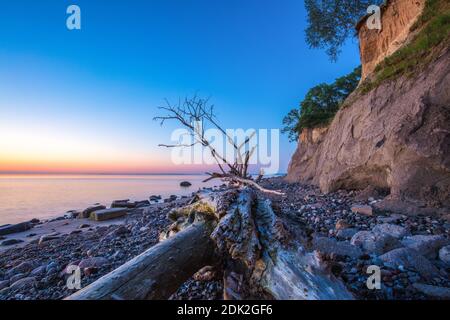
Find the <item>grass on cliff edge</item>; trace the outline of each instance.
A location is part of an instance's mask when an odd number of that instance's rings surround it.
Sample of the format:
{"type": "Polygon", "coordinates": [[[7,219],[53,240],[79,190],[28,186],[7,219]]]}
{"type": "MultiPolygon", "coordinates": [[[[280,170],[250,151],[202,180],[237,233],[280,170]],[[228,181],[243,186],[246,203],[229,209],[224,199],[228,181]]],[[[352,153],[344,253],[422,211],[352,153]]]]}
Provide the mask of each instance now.
{"type": "Polygon", "coordinates": [[[403,47],[387,58],[376,67],[374,76],[371,80],[367,80],[361,85],[360,89],[362,93],[366,93],[377,87],[383,82],[387,80],[391,80],[403,75],[408,76],[412,76],[424,66],[432,61],[435,57],[435,52],[434,48],[440,45],[448,45],[450,42],[450,2],[447,0],[428,0],[425,5],[424,11],[410,30],[413,31],[420,30],[410,43],[403,47]]]}

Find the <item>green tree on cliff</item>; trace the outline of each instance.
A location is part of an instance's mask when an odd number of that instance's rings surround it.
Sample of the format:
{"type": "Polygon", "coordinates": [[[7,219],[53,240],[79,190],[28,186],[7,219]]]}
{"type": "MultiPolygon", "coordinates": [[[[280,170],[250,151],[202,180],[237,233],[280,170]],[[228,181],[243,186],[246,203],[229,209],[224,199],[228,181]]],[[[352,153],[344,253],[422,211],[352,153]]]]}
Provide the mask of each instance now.
{"type": "Polygon", "coordinates": [[[382,0],[343,0],[339,1],[333,0],[305,0],[305,6],[307,13],[307,17],[308,25],[305,31],[307,44],[312,48],[326,49],[326,51],[332,60],[336,60],[342,46],[347,39],[356,35],[355,27],[359,19],[365,15],[369,6],[379,4],[383,2],[382,0]]]}
{"type": "Polygon", "coordinates": [[[290,141],[296,141],[303,128],[312,128],[327,124],[331,121],[343,102],[355,89],[360,81],[361,73],[361,67],[356,67],[351,74],[336,79],[334,83],[330,84],[323,83],[316,86],[309,90],[305,98],[300,104],[300,108],[291,110],[283,120],[283,124],[282,133],[288,134],[290,141]]]}

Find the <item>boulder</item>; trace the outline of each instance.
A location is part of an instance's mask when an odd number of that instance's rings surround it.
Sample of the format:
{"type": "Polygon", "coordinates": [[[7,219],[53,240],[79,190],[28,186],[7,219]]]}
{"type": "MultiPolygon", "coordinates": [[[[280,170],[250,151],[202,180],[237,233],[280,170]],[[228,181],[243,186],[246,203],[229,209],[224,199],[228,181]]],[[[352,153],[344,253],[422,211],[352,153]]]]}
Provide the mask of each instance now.
{"type": "Polygon", "coordinates": [[[21,223],[12,225],[5,225],[0,227],[0,236],[23,232],[28,230],[32,228],[32,224],[29,222],[25,222],[21,223]]]}
{"type": "Polygon", "coordinates": [[[92,212],[90,217],[92,220],[99,221],[104,221],[113,219],[125,216],[127,213],[127,209],[123,208],[113,208],[109,209],[105,209],[92,212]]]}
{"type": "Polygon", "coordinates": [[[439,254],[439,259],[445,263],[449,265],[450,265],[450,245],[448,246],[446,246],[440,249],[439,254]]]}
{"type": "Polygon", "coordinates": [[[58,233],[51,233],[53,234],[49,234],[41,236],[38,243],[40,245],[44,244],[44,243],[49,241],[54,240],[61,238],[61,235],[58,233]]]}
{"type": "Polygon", "coordinates": [[[387,252],[378,258],[386,264],[396,267],[401,267],[413,269],[420,273],[424,277],[428,278],[432,278],[439,275],[439,271],[428,259],[423,256],[417,251],[413,249],[409,248],[400,248],[387,252]]]}
{"type": "Polygon", "coordinates": [[[10,283],[10,281],[8,280],[2,280],[4,281],[0,281],[0,290],[4,290],[2,289],[9,287],[10,283]]]}
{"type": "Polygon", "coordinates": [[[16,274],[9,279],[11,283],[15,283],[17,281],[26,277],[28,275],[24,273],[19,273],[17,274],[16,274]]]}
{"type": "Polygon", "coordinates": [[[371,231],[375,232],[387,234],[395,238],[399,239],[409,234],[408,230],[404,227],[397,225],[385,223],[375,226],[371,231]]]}
{"type": "Polygon", "coordinates": [[[430,297],[442,299],[450,299],[450,288],[430,285],[418,283],[413,283],[413,287],[424,294],[430,297]]]}
{"type": "Polygon", "coordinates": [[[36,278],[34,277],[26,277],[28,278],[23,278],[13,283],[10,287],[11,290],[21,290],[26,288],[28,289],[32,287],[36,284],[36,278]]]}
{"type": "Polygon", "coordinates": [[[111,204],[111,208],[135,208],[136,204],[133,202],[132,204],[129,199],[125,199],[127,200],[116,200],[111,204]]]}
{"type": "Polygon", "coordinates": [[[347,241],[337,241],[332,238],[321,237],[317,237],[313,239],[313,248],[318,251],[325,254],[335,254],[339,256],[348,256],[352,258],[357,258],[362,255],[361,250],[357,247],[352,245],[347,241]]]}
{"type": "Polygon", "coordinates": [[[35,265],[35,264],[28,261],[25,261],[21,263],[7,271],[6,274],[9,277],[21,273],[28,273],[34,269],[35,265]]]}
{"type": "Polygon", "coordinates": [[[367,205],[354,205],[351,207],[351,211],[354,213],[360,214],[368,216],[372,216],[373,214],[373,210],[371,206],[367,205]]]}
{"type": "Polygon", "coordinates": [[[149,200],[152,202],[158,202],[163,199],[162,198],[160,195],[156,196],[157,195],[153,195],[149,197],[149,200]]]}
{"type": "Polygon", "coordinates": [[[335,227],[336,230],[341,230],[349,228],[350,226],[347,222],[346,220],[341,219],[337,221],[335,227]]]}
{"type": "Polygon", "coordinates": [[[351,244],[360,247],[364,252],[369,253],[373,253],[379,255],[394,249],[401,247],[400,242],[395,238],[388,234],[381,233],[370,231],[360,231],[354,235],[351,239],[351,244]]]}
{"type": "Polygon", "coordinates": [[[81,269],[90,268],[100,268],[107,264],[108,264],[108,260],[106,258],[102,257],[90,257],[92,258],[83,259],[78,265],[81,269]]]}
{"type": "Polygon", "coordinates": [[[5,240],[0,243],[1,246],[9,246],[17,244],[24,242],[23,240],[17,239],[7,239],[9,240],[5,240]]]}
{"type": "Polygon", "coordinates": [[[449,244],[450,240],[442,235],[417,235],[413,236],[407,237],[402,240],[402,244],[406,247],[416,250],[426,257],[430,259],[436,259],[437,255],[440,248],[449,244]]]}
{"type": "Polygon", "coordinates": [[[92,212],[100,210],[106,209],[106,206],[100,205],[94,205],[84,210],[79,217],[80,218],[89,218],[92,212]]]}
{"type": "Polygon", "coordinates": [[[184,181],[180,183],[180,186],[183,187],[188,187],[192,186],[192,183],[191,183],[187,181],[184,181]]]}
{"type": "Polygon", "coordinates": [[[347,228],[345,229],[339,230],[336,234],[336,236],[338,239],[347,240],[351,239],[355,234],[359,232],[359,230],[355,228],[347,228]]]}

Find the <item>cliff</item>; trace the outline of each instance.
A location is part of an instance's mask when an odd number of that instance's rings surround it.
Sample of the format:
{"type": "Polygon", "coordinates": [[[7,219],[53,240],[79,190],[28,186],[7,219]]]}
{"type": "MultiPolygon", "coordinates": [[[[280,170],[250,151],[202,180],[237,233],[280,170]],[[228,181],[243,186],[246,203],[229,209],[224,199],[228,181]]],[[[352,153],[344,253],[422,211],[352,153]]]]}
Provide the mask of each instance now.
{"type": "Polygon", "coordinates": [[[410,33],[410,29],[422,12],[424,8],[426,0],[389,0],[381,8],[381,14],[382,30],[376,30],[367,28],[367,16],[360,20],[356,27],[358,34],[360,48],[360,52],[362,68],[362,74],[361,79],[363,80],[374,71],[375,67],[385,58],[393,53],[403,45],[407,40],[410,33]]]}
{"type": "MultiPolygon", "coordinates": [[[[390,192],[390,199],[412,201],[417,205],[433,207],[450,206],[450,49],[448,45],[434,47],[433,59],[412,75],[401,75],[388,81],[384,81],[368,91],[356,90],[346,101],[327,128],[306,129],[302,132],[298,146],[289,166],[287,179],[291,181],[317,184],[325,193],[340,189],[363,189],[370,186],[390,192]]],[[[381,38],[376,41],[369,37],[368,41],[361,44],[361,56],[366,73],[376,66],[376,62],[394,48],[381,38]],[[374,44],[371,53],[363,48],[369,48],[369,39],[374,44]]],[[[390,13],[393,9],[393,4],[401,1],[390,1],[384,11],[390,13]]],[[[385,19],[383,23],[384,33],[388,31],[389,19],[385,19]]],[[[410,21],[403,21],[401,25],[411,25],[411,21],[417,19],[414,13],[410,21]]],[[[392,39],[397,38],[395,34],[403,32],[391,32],[392,39]]]]}

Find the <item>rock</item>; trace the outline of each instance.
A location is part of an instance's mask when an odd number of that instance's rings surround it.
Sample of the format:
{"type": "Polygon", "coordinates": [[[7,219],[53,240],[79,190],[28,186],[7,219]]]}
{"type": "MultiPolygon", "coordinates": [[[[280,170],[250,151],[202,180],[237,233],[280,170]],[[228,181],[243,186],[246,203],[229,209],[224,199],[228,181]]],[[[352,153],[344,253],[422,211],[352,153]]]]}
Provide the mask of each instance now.
{"type": "Polygon", "coordinates": [[[91,258],[83,259],[79,264],[78,266],[82,269],[89,268],[100,268],[107,264],[108,264],[108,260],[106,258],[102,257],[93,257],[91,258]]]}
{"type": "Polygon", "coordinates": [[[92,206],[84,210],[80,216],[79,214],[79,218],[89,218],[92,212],[100,210],[106,209],[106,206],[100,205],[94,205],[96,206],[92,206]]]}
{"type": "Polygon", "coordinates": [[[404,246],[413,249],[417,250],[419,252],[424,256],[430,259],[436,259],[439,249],[444,246],[449,244],[450,240],[446,238],[442,235],[416,235],[414,236],[406,237],[401,241],[404,246]]]}
{"type": "Polygon", "coordinates": [[[46,266],[40,266],[36,268],[31,271],[30,276],[31,276],[35,277],[44,275],[46,272],[46,266]]]}
{"type": "Polygon", "coordinates": [[[440,249],[439,254],[439,259],[445,263],[449,265],[450,265],[450,245],[448,246],[446,246],[440,249]]]}
{"type": "Polygon", "coordinates": [[[0,290],[4,290],[2,289],[9,287],[10,283],[10,281],[8,280],[2,280],[4,281],[0,281],[0,290]]]}
{"type": "Polygon", "coordinates": [[[150,205],[150,202],[147,200],[143,200],[145,201],[136,201],[134,204],[136,208],[146,207],[150,205]]]}
{"type": "Polygon", "coordinates": [[[5,240],[0,243],[1,246],[9,246],[17,244],[24,242],[23,240],[17,239],[7,239],[9,240],[5,240]]]}
{"type": "Polygon", "coordinates": [[[79,218],[77,217],[81,215],[81,212],[75,210],[71,210],[66,213],[66,216],[70,219],[74,219],[79,218]]]}
{"type": "Polygon", "coordinates": [[[400,214],[391,214],[390,216],[384,217],[378,217],[377,220],[378,222],[383,223],[394,223],[399,221],[402,217],[400,214]]]}
{"type": "Polygon", "coordinates": [[[12,225],[5,225],[0,227],[0,236],[23,232],[28,230],[32,228],[32,224],[29,222],[23,222],[25,223],[21,223],[12,225]]]}
{"type": "Polygon", "coordinates": [[[11,290],[21,290],[26,288],[28,289],[32,287],[36,284],[36,278],[34,277],[26,277],[28,278],[23,278],[13,283],[10,287],[11,290]]]}
{"type": "Polygon", "coordinates": [[[352,258],[357,258],[362,255],[361,250],[357,247],[353,246],[347,241],[336,241],[335,239],[323,237],[315,237],[313,240],[313,248],[318,251],[324,254],[335,254],[341,256],[348,256],[352,258]]]}
{"type": "Polygon", "coordinates": [[[23,273],[18,273],[20,274],[17,274],[10,278],[10,282],[13,283],[14,283],[19,280],[25,278],[27,275],[23,273]]]}
{"type": "Polygon", "coordinates": [[[430,279],[439,274],[439,270],[427,259],[414,249],[406,248],[398,248],[400,249],[395,249],[380,256],[379,259],[384,262],[397,267],[401,266],[409,269],[413,269],[420,273],[423,277],[430,278],[430,279]]]}
{"type": "Polygon", "coordinates": [[[92,220],[99,221],[104,221],[113,219],[125,216],[127,213],[127,209],[121,208],[114,208],[110,209],[105,209],[92,212],[90,217],[92,220]]]}
{"type": "Polygon", "coordinates": [[[45,268],[47,274],[51,274],[54,273],[58,271],[60,267],[59,267],[58,263],[54,262],[56,261],[52,261],[46,266],[46,270],[45,268]]]}
{"type": "Polygon", "coordinates": [[[53,234],[44,235],[40,237],[38,244],[40,245],[44,244],[44,243],[52,240],[56,240],[61,238],[61,235],[58,233],[51,233],[53,234]]]}
{"type": "Polygon", "coordinates": [[[404,227],[397,225],[385,223],[380,225],[375,226],[372,230],[373,232],[377,232],[387,234],[395,238],[399,239],[409,234],[408,230],[404,227]]]}
{"type": "Polygon", "coordinates": [[[88,224],[82,224],[77,228],[81,229],[85,229],[90,227],[90,225],[88,224]]]}
{"type": "Polygon", "coordinates": [[[21,263],[7,271],[6,275],[10,277],[16,274],[23,273],[28,273],[32,270],[34,269],[35,265],[32,263],[28,261],[25,261],[21,263]]]}
{"type": "Polygon", "coordinates": [[[184,181],[180,183],[180,186],[183,187],[189,187],[193,185],[191,183],[187,181],[184,181]]]}
{"type": "Polygon", "coordinates": [[[348,222],[342,219],[341,219],[337,221],[335,227],[336,230],[341,230],[349,228],[351,226],[347,223],[348,222]]]}
{"type": "Polygon", "coordinates": [[[136,204],[135,203],[131,203],[129,199],[125,199],[127,200],[116,200],[111,204],[111,208],[135,208],[136,204]]]}
{"type": "Polygon", "coordinates": [[[159,195],[160,196],[153,195],[149,197],[149,200],[152,202],[158,202],[163,198],[159,195]]]}
{"type": "Polygon", "coordinates": [[[369,231],[360,231],[353,236],[351,240],[351,244],[362,248],[364,252],[373,253],[379,255],[399,247],[401,246],[400,242],[395,238],[387,234],[380,233],[369,231]]]}
{"type": "Polygon", "coordinates": [[[355,228],[349,228],[340,230],[336,233],[336,237],[339,239],[346,240],[351,239],[355,234],[359,232],[359,230],[355,228]]]}
{"type": "Polygon", "coordinates": [[[351,211],[354,213],[356,213],[368,216],[372,216],[373,214],[373,210],[371,206],[367,205],[354,205],[351,207],[351,211]]]}
{"type": "Polygon", "coordinates": [[[450,299],[450,288],[436,286],[418,283],[414,283],[413,286],[415,288],[419,291],[428,296],[435,298],[446,299],[450,299]]]}

